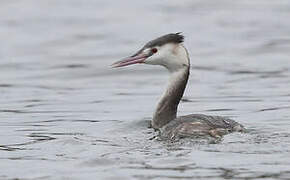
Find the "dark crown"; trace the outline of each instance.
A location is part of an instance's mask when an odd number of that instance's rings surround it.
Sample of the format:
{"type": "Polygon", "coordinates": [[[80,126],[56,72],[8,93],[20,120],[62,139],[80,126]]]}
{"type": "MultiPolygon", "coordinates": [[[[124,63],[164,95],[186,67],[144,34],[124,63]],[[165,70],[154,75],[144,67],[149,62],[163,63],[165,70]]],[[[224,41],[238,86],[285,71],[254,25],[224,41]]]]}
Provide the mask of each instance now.
{"type": "Polygon", "coordinates": [[[168,43],[177,43],[175,44],[182,43],[184,41],[184,37],[180,32],[178,33],[171,33],[157,38],[153,40],[148,42],[144,47],[144,48],[148,48],[157,46],[161,46],[168,43]]]}

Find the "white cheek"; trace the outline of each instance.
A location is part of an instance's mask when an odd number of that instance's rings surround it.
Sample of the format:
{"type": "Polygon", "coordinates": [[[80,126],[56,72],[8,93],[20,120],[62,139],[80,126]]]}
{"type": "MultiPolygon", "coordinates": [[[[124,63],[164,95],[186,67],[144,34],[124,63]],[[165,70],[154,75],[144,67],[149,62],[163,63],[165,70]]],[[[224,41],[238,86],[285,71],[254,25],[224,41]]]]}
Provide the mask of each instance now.
{"type": "Polygon", "coordinates": [[[186,49],[181,45],[175,46],[177,45],[168,44],[159,48],[157,53],[153,54],[153,55],[146,59],[144,63],[147,64],[156,65],[160,65],[166,67],[169,71],[173,72],[180,69],[181,68],[187,67],[190,65],[188,55],[186,49]]]}
{"type": "Polygon", "coordinates": [[[160,49],[158,49],[158,52],[154,54],[145,60],[145,63],[148,64],[156,65],[160,65],[167,66],[165,65],[169,63],[167,62],[172,60],[170,59],[176,59],[172,57],[172,52],[171,54],[170,46],[164,46],[160,49]]]}
{"type": "Polygon", "coordinates": [[[163,58],[159,55],[161,54],[155,54],[146,59],[144,63],[147,64],[158,65],[162,64],[163,58]]]}

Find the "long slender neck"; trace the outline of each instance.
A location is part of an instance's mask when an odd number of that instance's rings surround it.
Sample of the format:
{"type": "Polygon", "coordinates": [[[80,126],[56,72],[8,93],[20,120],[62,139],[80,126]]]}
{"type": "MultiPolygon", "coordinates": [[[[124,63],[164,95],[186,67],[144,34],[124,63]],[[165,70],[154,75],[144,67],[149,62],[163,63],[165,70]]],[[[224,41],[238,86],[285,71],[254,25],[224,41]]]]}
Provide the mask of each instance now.
{"type": "Polygon", "coordinates": [[[170,75],[169,84],[164,94],[161,98],[158,104],[152,120],[152,127],[156,129],[160,128],[171,121],[172,120],[176,118],[178,105],[183,95],[188,80],[189,74],[189,66],[183,66],[185,67],[179,69],[175,71],[170,71],[170,75]]]}

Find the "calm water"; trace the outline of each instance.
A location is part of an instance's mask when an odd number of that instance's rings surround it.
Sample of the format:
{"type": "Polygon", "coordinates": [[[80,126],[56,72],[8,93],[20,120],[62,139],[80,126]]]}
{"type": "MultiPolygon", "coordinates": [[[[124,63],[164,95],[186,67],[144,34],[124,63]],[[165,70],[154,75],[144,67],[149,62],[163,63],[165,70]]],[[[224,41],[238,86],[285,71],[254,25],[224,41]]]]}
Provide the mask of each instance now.
{"type": "Polygon", "coordinates": [[[97,179],[239,179],[290,179],[290,35],[290,1],[261,0],[257,1],[247,0],[234,1],[230,0],[210,1],[212,0],[152,1],[42,0],[28,0],[24,1],[2,0],[0,4],[0,94],[0,179],[97,179]],[[167,33],[183,31],[186,38],[185,44],[191,55],[192,71],[184,99],[179,108],[179,114],[199,113],[232,117],[250,129],[249,133],[228,135],[218,144],[190,142],[169,143],[151,140],[155,133],[147,127],[157,101],[164,88],[168,72],[158,67],[140,65],[119,69],[110,69],[109,64],[133,53],[145,43],[154,38],[167,33]]]}

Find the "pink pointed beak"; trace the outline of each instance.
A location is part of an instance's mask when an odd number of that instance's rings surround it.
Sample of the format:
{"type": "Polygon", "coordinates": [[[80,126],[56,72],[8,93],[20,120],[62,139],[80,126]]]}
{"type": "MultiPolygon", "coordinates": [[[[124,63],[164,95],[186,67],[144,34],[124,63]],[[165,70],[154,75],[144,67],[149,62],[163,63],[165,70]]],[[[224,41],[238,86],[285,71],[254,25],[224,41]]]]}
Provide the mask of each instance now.
{"type": "Polygon", "coordinates": [[[144,62],[148,56],[143,54],[138,54],[138,55],[126,58],[120,61],[118,61],[112,64],[111,66],[114,68],[115,68],[131,65],[133,64],[144,63],[144,62]]]}

